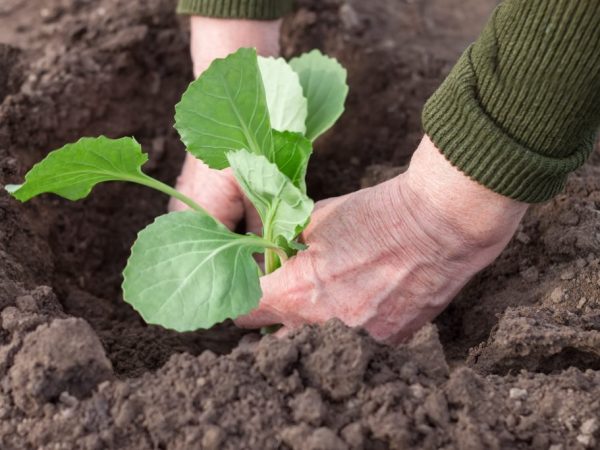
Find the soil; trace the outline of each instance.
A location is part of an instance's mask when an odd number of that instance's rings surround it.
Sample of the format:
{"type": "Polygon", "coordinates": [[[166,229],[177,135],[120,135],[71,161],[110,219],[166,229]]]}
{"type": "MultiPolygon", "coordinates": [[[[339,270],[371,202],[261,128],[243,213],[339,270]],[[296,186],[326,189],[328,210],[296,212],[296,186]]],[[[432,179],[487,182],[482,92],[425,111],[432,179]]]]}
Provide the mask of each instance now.
{"type": "MultiPolygon", "coordinates": [[[[87,200],[74,204],[48,195],[22,206],[0,191],[0,448],[5,449],[385,449],[389,448],[462,449],[600,449],[600,153],[572,177],[564,194],[530,211],[514,239],[497,262],[474,279],[435,324],[423,328],[409,344],[388,348],[337,321],[305,328],[282,340],[244,333],[228,323],[206,332],[179,334],[145,324],[120,298],[120,275],[136,233],[166,208],[167,199],[140,187],[117,184],[99,186],[87,200]]],[[[51,150],[85,135],[135,136],[150,154],[149,173],[172,184],[184,154],[172,127],[173,107],[191,78],[185,20],[175,17],[173,0],[128,1],[124,0],[4,0],[0,6],[0,167],[0,185],[18,181],[32,164],[51,150]]],[[[322,141],[310,171],[309,188],[315,198],[341,194],[397,174],[420,138],[419,110],[471,39],[475,38],[493,7],[494,0],[378,0],[302,0],[285,24],[283,48],[286,57],[316,46],[340,59],[348,68],[352,94],[343,121],[322,141]]]]}

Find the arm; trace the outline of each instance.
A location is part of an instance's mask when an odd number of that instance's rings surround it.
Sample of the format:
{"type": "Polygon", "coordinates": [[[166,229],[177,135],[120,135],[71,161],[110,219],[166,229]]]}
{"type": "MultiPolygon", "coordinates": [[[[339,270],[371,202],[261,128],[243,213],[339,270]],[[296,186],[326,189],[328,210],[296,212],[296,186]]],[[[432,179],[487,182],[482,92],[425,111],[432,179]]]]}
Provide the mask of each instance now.
{"type": "Polygon", "coordinates": [[[443,85],[429,101],[424,112],[425,137],[413,157],[407,173],[382,185],[321,204],[304,236],[309,248],[287,263],[283,269],[261,279],[264,295],[259,309],[239,322],[243,325],[260,326],[279,322],[292,329],[306,322],[322,322],[336,316],[352,326],[362,326],[377,339],[393,343],[402,340],[440,313],[471,277],[494,260],[510,240],[529,203],[546,200],[561,190],[568,173],[581,165],[591,150],[595,133],[600,121],[600,4],[595,0],[507,0],[496,12],[477,42],[467,50],[443,85]]]}
{"type": "Polygon", "coordinates": [[[509,0],[500,5],[476,43],[465,52],[447,79],[426,105],[423,116],[425,131],[450,162],[466,174],[494,191],[512,198],[531,203],[546,201],[562,190],[568,174],[583,164],[593,149],[596,134],[600,123],[600,3],[595,0],[509,0]]]}
{"type": "Polygon", "coordinates": [[[260,20],[230,19],[222,19],[200,16],[191,16],[191,52],[195,77],[199,76],[210,64],[214,59],[223,58],[243,47],[255,47],[258,53],[264,56],[279,56],[280,48],[279,40],[280,36],[281,19],[264,21],[260,20]]]}
{"type": "Polygon", "coordinates": [[[257,49],[258,53],[267,56],[278,56],[281,18],[292,9],[292,0],[179,0],[177,13],[191,15],[191,51],[195,75],[198,76],[216,58],[222,58],[242,47],[253,47],[257,49]]]}
{"type": "MultiPolygon", "coordinates": [[[[191,15],[191,53],[195,77],[199,76],[215,58],[223,58],[243,47],[255,47],[259,54],[266,56],[278,56],[281,21],[280,17],[291,9],[291,0],[180,0],[178,12],[191,15]]],[[[214,216],[231,229],[235,228],[240,221],[245,218],[247,231],[260,232],[260,220],[255,210],[243,195],[230,170],[219,171],[213,170],[188,153],[177,183],[177,189],[192,198],[214,216]]],[[[183,210],[188,207],[173,198],[168,206],[171,211],[183,210]]]]}

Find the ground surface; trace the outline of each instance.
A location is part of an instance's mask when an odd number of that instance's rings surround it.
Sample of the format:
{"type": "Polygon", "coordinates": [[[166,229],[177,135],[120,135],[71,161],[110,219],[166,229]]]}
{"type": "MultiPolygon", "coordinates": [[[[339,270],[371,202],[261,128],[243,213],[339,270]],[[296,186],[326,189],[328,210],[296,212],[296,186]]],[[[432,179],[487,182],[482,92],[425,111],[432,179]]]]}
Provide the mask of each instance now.
{"type": "MultiPolygon", "coordinates": [[[[243,334],[228,325],[206,332],[181,335],[145,325],[120,299],[120,274],[136,232],[166,208],[166,198],[135,186],[100,186],[87,201],[75,204],[49,196],[21,206],[0,191],[0,449],[245,449],[377,449],[396,448],[495,449],[561,449],[598,448],[600,435],[600,161],[599,156],[571,178],[566,194],[530,212],[518,234],[497,262],[474,280],[434,325],[424,328],[411,343],[396,349],[384,347],[336,322],[306,329],[283,341],[249,335],[232,351],[243,334]]],[[[16,181],[47,152],[83,135],[136,136],[151,155],[150,174],[172,183],[183,153],[172,127],[173,107],[190,78],[185,27],[174,15],[172,1],[4,0],[0,6],[0,43],[0,74],[0,185],[16,181]]],[[[337,57],[349,68],[352,93],[345,118],[323,142],[311,169],[310,188],[315,197],[345,193],[395,171],[389,168],[405,163],[420,136],[419,115],[423,103],[447,73],[458,54],[477,33],[495,2],[478,0],[377,1],[303,0],[285,25],[284,50],[287,56],[316,46],[337,57]]]]}

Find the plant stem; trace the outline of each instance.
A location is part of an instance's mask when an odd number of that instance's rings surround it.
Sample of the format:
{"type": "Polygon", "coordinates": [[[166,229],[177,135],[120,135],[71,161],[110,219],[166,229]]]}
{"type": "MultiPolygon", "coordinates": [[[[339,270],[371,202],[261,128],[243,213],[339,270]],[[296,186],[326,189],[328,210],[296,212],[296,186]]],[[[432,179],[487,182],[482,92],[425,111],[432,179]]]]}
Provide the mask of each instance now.
{"type": "Polygon", "coordinates": [[[273,249],[267,249],[265,253],[265,274],[269,274],[273,272],[277,269],[277,256],[273,249]]]}
{"type": "Polygon", "coordinates": [[[269,225],[271,221],[267,219],[263,229],[264,239],[271,244],[265,251],[265,274],[269,274],[273,272],[278,269],[281,265],[287,261],[287,254],[283,250],[273,243],[273,239],[270,227],[269,225]]]}
{"type": "Polygon", "coordinates": [[[177,199],[188,206],[192,209],[203,213],[208,214],[204,208],[188,197],[171,187],[147,175],[143,174],[143,177],[132,178],[128,181],[130,181],[155,189],[169,196],[177,199]]]}
{"type": "Polygon", "coordinates": [[[286,253],[280,248],[275,246],[272,246],[266,249],[265,256],[265,273],[268,274],[272,273],[280,267],[278,263],[280,260],[283,265],[287,260],[288,258],[286,253]]]}

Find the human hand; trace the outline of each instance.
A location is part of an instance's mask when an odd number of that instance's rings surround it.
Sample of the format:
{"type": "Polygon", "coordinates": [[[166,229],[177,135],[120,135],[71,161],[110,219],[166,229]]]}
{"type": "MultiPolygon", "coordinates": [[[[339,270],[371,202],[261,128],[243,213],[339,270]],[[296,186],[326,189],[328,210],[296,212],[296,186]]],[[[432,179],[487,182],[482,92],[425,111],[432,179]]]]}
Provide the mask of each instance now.
{"type": "Polygon", "coordinates": [[[405,174],[383,184],[319,204],[303,237],[309,248],[287,262],[283,268],[261,279],[263,295],[259,308],[236,322],[241,326],[258,327],[279,323],[288,331],[307,323],[322,323],[335,316],[350,326],[364,327],[375,339],[392,343],[401,342],[440,313],[472,276],[492,262],[509,242],[528,206],[499,195],[474,182],[450,165],[429,139],[425,137],[405,174]]]}
{"type": "MultiPolygon", "coordinates": [[[[279,53],[279,32],[282,20],[270,21],[262,21],[219,19],[195,16],[191,18],[191,52],[195,76],[197,77],[208,68],[214,59],[223,58],[243,47],[255,47],[260,55],[276,57],[279,53]]],[[[213,170],[199,160],[188,154],[177,182],[176,188],[185,195],[189,196],[230,229],[234,229],[241,220],[245,218],[247,231],[258,234],[261,229],[261,222],[255,209],[242,193],[230,169],[220,170],[213,170]]],[[[170,200],[169,211],[179,211],[187,209],[186,205],[175,199],[170,200]]]]}

